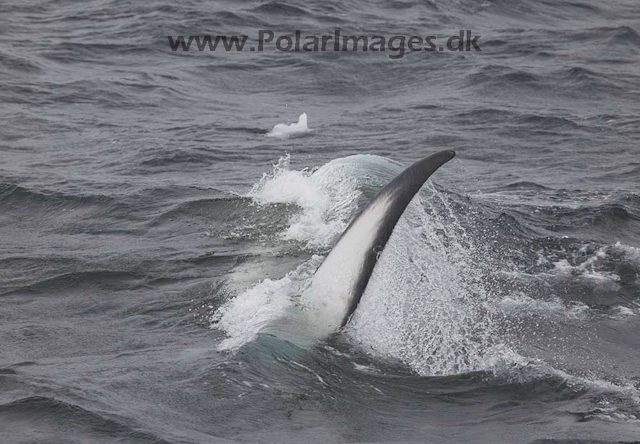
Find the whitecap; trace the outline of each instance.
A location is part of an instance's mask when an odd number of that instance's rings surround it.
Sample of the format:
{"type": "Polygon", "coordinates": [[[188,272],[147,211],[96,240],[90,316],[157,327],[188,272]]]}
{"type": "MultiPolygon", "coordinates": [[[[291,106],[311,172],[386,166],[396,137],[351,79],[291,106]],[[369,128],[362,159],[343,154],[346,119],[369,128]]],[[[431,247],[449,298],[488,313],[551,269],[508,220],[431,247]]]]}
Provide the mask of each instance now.
{"type": "Polygon", "coordinates": [[[267,137],[286,138],[292,135],[306,133],[310,131],[307,124],[307,113],[302,113],[299,117],[298,122],[289,124],[279,124],[275,125],[273,129],[266,135],[267,137]]]}

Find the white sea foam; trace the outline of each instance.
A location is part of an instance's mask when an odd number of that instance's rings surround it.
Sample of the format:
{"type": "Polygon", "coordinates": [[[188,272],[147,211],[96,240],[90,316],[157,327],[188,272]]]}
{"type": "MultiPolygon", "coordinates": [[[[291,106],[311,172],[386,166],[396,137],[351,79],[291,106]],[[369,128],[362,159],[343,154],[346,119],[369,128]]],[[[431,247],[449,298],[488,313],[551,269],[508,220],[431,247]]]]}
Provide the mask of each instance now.
{"type": "Polygon", "coordinates": [[[313,257],[280,279],[266,279],[223,304],[213,315],[210,320],[213,327],[223,330],[228,337],[217,346],[220,350],[235,349],[255,339],[257,335],[277,319],[297,315],[295,301],[305,287],[318,266],[322,263],[323,257],[314,255],[313,257]]]}
{"type": "Polygon", "coordinates": [[[617,423],[629,423],[640,424],[640,419],[636,415],[632,413],[619,411],[619,409],[615,407],[609,407],[605,408],[597,408],[589,412],[585,416],[585,420],[597,419],[603,421],[617,423]]]}
{"type": "Polygon", "coordinates": [[[289,124],[279,124],[275,125],[273,129],[265,136],[269,137],[282,138],[287,138],[292,135],[300,134],[310,132],[307,123],[307,113],[302,113],[299,117],[298,122],[289,124]]]}
{"type": "Polygon", "coordinates": [[[379,370],[374,367],[366,365],[355,363],[357,362],[352,362],[352,364],[356,370],[372,374],[379,374],[380,372],[379,370]]]}
{"type": "Polygon", "coordinates": [[[604,246],[599,249],[590,257],[585,261],[575,266],[570,264],[568,260],[563,259],[553,263],[556,274],[574,275],[589,279],[596,281],[600,281],[604,282],[608,281],[615,282],[619,281],[619,276],[613,273],[602,270],[598,268],[598,264],[604,260],[607,256],[607,252],[608,246],[604,246]]]}
{"type": "Polygon", "coordinates": [[[610,247],[610,250],[616,253],[624,254],[625,259],[636,264],[640,264],[640,248],[630,246],[622,244],[618,240],[618,242],[610,247]]]}
{"type": "Polygon", "coordinates": [[[540,252],[538,252],[537,265],[552,265],[553,268],[533,274],[523,271],[513,270],[496,270],[497,274],[516,279],[547,279],[551,277],[569,277],[588,280],[593,284],[607,286],[617,286],[621,279],[614,269],[610,272],[612,260],[618,262],[623,261],[635,265],[640,265],[640,248],[625,245],[618,242],[612,245],[605,245],[594,249],[592,244],[585,244],[575,253],[573,258],[564,258],[551,261],[540,252]]]}
{"type": "Polygon", "coordinates": [[[360,193],[356,177],[358,172],[358,159],[365,156],[353,156],[332,161],[315,171],[306,170],[298,171],[290,169],[290,156],[288,155],[279,160],[272,173],[263,175],[262,179],[247,193],[258,205],[281,204],[292,204],[298,206],[300,210],[290,218],[288,228],[280,235],[283,239],[301,242],[310,250],[326,249],[332,245],[337,237],[344,231],[351,217],[357,209],[357,204],[360,193]]]}
{"type": "Polygon", "coordinates": [[[631,317],[637,316],[636,310],[628,307],[622,306],[616,306],[612,308],[610,316],[614,319],[619,320],[625,320],[631,317]]]}
{"type": "Polygon", "coordinates": [[[561,317],[571,319],[586,319],[590,313],[589,307],[585,304],[577,300],[565,305],[561,299],[557,297],[545,299],[535,299],[520,292],[504,297],[497,303],[507,315],[518,317],[529,317],[533,316],[550,317],[561,317]]]}
{"type": "Polygon", "coordinates": [[[309,207],[315,204],[321,204],[324,199],[322,192],[317,185],[310,180],[311,172],[307,170],[297,171],[290,169],[290,155],[281,157],[271,173],[265,173],[259,182],[252,187],[248,194],[255,202],[261,205],[279,203],[288,203],[297,205],[301,207],[309,207]]]}
{"type": "MultiPolygon", "coordinates": [[[[618,242],[616,244],[603,246],[595,250],[587,259],[576,265],[572,265],[568,260],[564,259],[554,262],[554,273],[561,275],[572,275],[577,276],[595,281],[607,282],[607,281],[616,283],[620,281],[620,276],[612,272],[603,270],[603,265],[612,258],[618,258],[622,257],[625,261],[636,265],[640,263],[640,248],[625,245],[618,242]]],[[[578,252],[584,256],[588,255],[590,244],[585,244],[578,252]]]]}

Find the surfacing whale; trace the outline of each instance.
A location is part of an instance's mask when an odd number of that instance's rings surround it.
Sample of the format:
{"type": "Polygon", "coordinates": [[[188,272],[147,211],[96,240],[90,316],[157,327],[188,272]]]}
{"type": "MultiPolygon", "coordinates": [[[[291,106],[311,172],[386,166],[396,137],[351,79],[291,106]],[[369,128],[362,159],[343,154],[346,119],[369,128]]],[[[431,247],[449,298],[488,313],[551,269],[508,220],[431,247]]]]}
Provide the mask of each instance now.
{"type": "Polygon", "coordinates": [[[316,329],[315,333],[324,336],[337,331],[346,325],[357,306],[365,290],[374,269],[379,255],[385,247],[398,221],[414,196],[430,176],[441,166],[456,156],[453,150],[444,150],[426,157],[410,166],[379,191],[371,201],[352,221],[316,272],[309,287],[301,295],[301,304],[316,329]]]}

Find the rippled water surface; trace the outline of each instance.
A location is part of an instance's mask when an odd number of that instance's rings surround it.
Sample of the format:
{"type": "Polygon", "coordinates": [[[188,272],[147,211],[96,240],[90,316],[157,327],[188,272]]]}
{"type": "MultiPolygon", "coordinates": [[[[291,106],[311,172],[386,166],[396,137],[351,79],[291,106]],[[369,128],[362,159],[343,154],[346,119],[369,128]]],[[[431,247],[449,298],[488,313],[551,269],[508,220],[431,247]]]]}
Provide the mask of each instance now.
{"type": "Polygon", "coordinates": [[[0,443],[14,443],[431,442],[435,443],[630,442],[640,440],[640,6],[636,0],[592,1],[334,1],[132,1],[7,0],[0,6],[0,443]],[[407,210],[380,259],[358,310],[344,332],[319,342],[302,345],[298,302],[312,275],[350,220],[403,166],[441,149],[456,149],[457,157],[439,170],[407,210]],[[279,33],[332,34],[336,28],[357,35],[454,36],[462,28],[480,36],[480,52],[411,52],[396,60],[375,52],[227,52],[171,51],[167,35],[246,34],[253,38],[264,28],[279,33]],[[287,137],[272,137],[274,125],[295,123],[306,112],[308,129],[287,137]]]}

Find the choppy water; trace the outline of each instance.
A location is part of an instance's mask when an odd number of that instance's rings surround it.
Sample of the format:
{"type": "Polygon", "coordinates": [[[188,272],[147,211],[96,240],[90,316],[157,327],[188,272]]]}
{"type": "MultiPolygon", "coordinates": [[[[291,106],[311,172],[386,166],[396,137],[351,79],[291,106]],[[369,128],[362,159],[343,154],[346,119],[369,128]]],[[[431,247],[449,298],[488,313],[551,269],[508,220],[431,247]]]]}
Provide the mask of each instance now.
{"type": "Polygon", "coordinates": [[[215,1],[8,1],[0,6],[0,443],[435,442],[633,441],[640,439],[640,161],[640,7],[636,0],[535,2],[529,1],[215,1]],[[293,321],[296,299],[349,219],[403,166],[439,149],[456,149],[457,157],[438,171],[401,221],[381,259],[356,315],[343,334],[306,348],[268,334],[293,321]],[[481,52],[410,53],[398,61],[376,53],[231,52],[171,52],[167,35],[281,32],[331,33],[337,27],[357,34],[450,35],[467,28],[480,36],[481,52]],[[293,123],[305,111],[310,132],[282,139],[265,136],[278,123],[293,123]]]}

